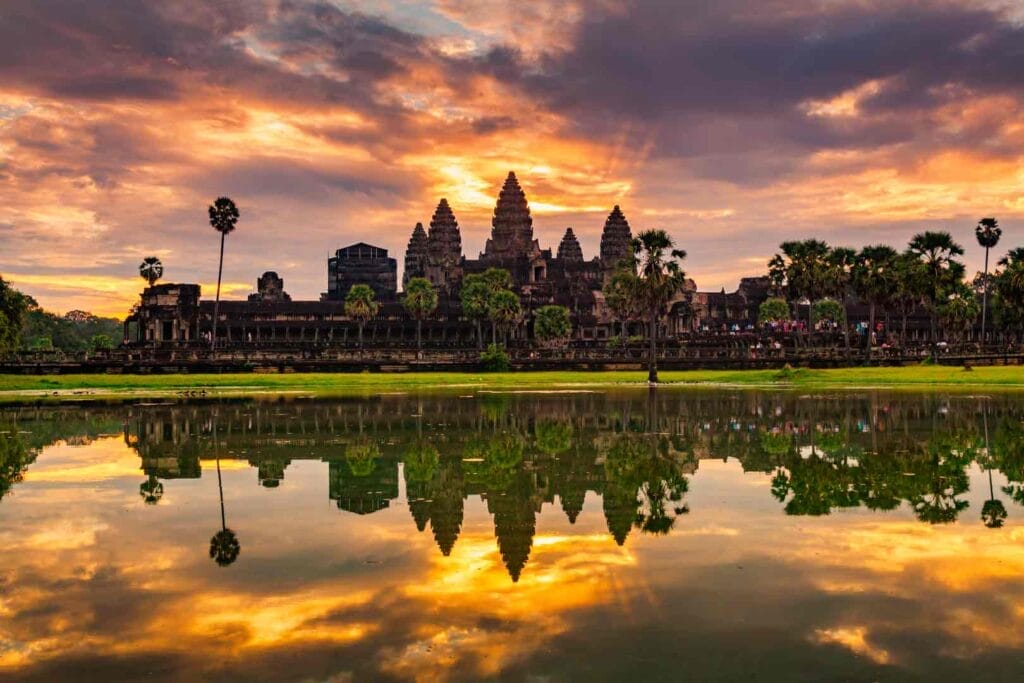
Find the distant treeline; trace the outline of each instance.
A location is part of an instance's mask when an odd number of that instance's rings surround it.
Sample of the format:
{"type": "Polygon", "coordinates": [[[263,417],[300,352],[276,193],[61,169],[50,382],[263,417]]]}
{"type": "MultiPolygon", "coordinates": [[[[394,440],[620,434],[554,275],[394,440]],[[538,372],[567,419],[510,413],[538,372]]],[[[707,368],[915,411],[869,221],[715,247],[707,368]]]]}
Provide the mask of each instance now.
{"type": "Polygon", "coordinates": [[[122,322],[115,318],[104,318],[79,310],[71,311],[62,316],[43,310],[33,298],[20,292],[12,287],[0,277],[0,357],[20,351],[59,351],[68,353],[109,349],[117,345],[123,334],[122,322]]]}

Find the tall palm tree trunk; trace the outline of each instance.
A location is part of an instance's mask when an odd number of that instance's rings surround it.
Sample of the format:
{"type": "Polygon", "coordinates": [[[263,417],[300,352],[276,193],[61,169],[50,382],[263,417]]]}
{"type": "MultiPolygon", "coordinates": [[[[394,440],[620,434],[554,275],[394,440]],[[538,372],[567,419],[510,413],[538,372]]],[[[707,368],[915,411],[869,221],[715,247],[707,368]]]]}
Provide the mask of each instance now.
{"type": "Polygon", "coordinates": [[[218,483],[221,516],[222,520],[222,530],[226,530],[226,522],[221,471],[219,459],[219,447],[217,441],[217,437],[216,420],[215,420],[213,429],[214,445],[218,483]]]}
{"type": "Polygon", "coordinates": [[[420,351],[422,349],[422,345],[421,332],[422,320],[417,318],[417,347],[420,351]]]}
{"type": "Polygon", "coordinates": [[[868,351],[867,355],[869,360],[871,360],[873,356],[873,352],[872,335],[874,334],[876,310],[874,301],[871,301],[869,305],[869,327],[866,335],[867,351],[868,351]]]}
{"type": "Polygon", "coordinates": [[[987,307],[987,298],[989,286],[988,276],[989,268],[989,247],[986,247],[985,252],[984,277],[983,302],[982,311],[981,338],[981,344],[983,348],[986,341],[985,335],[986,329],[987,307]]]}
{"type": "Polygon", "coordinates": [[[931,356],[933,361],[937,359],[938,352],[937,341],[937,314],[935,310],[935,304],[933,304],[930,320],[931,326],[931,356]]]}
{"type": "Polygon", "coordinates": [[[221,232],[222,237],[220,247],[220,253],[217,282],[214,313],[212,324],[211,341],[211,350],[216,349],[217,331],[219,316],[219,301],[222,277],[223,259],[226,233],[221,232]]]}
{"type": "Polygon", "coordinates": [[[496,324],[493,320],[491,324],[492,330],[492,345],[497,345],[497,328],[496,324]]]}
{"type": "Polygon", "coordinates": [[[843,304],[843,313],[842,318],[844,342],[846,357],[849,358],[851,349],[848,320],[845,301],[843,304]]]}
{"type": "Polygon", "coordinates": [[[360,322],[358,326],[358,345],[361,350],[363,343],[363,329],[364,323],[360,322]]]}
{"type": "Polygon", "coordinates": [[[655,384],[658,382],[658,375],[656,359],[656,345],[657,323],[657,314],[655,310],[652,314],[650,322],[650,332],[648,362],[649,384],[655,384]]]}

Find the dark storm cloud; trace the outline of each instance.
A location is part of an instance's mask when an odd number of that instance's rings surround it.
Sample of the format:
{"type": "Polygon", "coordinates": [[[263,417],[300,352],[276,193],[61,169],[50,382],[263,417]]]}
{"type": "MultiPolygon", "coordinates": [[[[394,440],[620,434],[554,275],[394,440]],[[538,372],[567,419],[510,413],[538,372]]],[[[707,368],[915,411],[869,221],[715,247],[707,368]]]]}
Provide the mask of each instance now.
{"type": "Polygon", "coordinates": [[[733,2],[639,3],[623,11],[586,11],[569,50],[548,55],[539,65],[525,63],[515,51],[502,46],[475,60],[475,67],[520,86],[567,116],[588,136],[611,135],[629,121],[659,127],[660,138],[671,144],[664,153],[699,154],[724,146],[869,147],[906,141],[921,133],[914,124],[954,96],[949,89],[958,85],[961,95],[1000,92],[1021,96],[1024,79],[1024,27],[1010,23],[1002,14],[974,3],[927,2],[809,3],[757,3],[733,2]],[[877,93],[865,97],[864,112],[870,118],[853,126],[810,121],[800,105],[813,100],[827,100],[875,79],[882,82],[877,93]],[[735,126],[753,130],[754,135],[735,136],[735,126]]]}

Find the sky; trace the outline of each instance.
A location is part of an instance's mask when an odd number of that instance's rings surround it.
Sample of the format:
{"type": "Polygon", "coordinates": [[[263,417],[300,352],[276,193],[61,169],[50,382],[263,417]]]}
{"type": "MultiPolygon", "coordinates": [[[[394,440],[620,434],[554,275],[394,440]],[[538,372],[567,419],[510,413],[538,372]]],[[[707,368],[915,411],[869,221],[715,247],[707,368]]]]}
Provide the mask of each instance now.
{"type": "Polygon", "coordinates": [[[361,240],[387,248],[400,262],[415,222],[427,224],[440,198],[447,197],[460,224],[467,258],[482,251],[500,183],[514,169],[528,196],[540,245],[554,249],[566,227],[572,226],[588,259],[596,255],[604,218],[619,203],[634,229],[664,228],[688,254],[685,269],[702,290],[734,289],[741,276],[760,274],[781,240],[813,237],[844,246],[886,243],[899,247],[921,229],[948,230],[966,247],[969,272],[983,267],[973,229],[980,217],[996,216],[1005,231],[997,255],[1024,242],[1024,0],[686,0],[625,3],[618,0],[534,0],[528,3],[443,0],[248,0],[244,2],[71,0],[4,0],[0,7],[0,275],[53,311],[80,309],[122,317],[139,297],[138,263],[151,254],[163,259],[166,282],[199,282],[212,297],[220,237],[208,224],[206,208],[217,196],[230,195],[242,211],[237,230],[226,239],[225,297],[246,296],[262,271],[276,270],[294,299],[316,299],[326,288],[326,260],[336,249],[361,240]]]}

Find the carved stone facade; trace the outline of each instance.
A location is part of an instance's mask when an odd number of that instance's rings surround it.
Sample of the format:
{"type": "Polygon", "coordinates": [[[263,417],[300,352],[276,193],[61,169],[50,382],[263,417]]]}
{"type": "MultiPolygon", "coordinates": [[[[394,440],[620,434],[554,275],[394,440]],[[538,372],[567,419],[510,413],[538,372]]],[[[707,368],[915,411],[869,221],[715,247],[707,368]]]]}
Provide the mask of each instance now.
{"type": "Polygon", "coordinates": [[[603,230],[600,245],[600,256],[606,275],[614,272],[622,261],[632,256],[632,234],[629,224],[619,206],[615,205],[606,220],[603,230]]]}
{"type": "Polygon", "coordinates": [[[257,279],[257,292],[248,296],[248,301],[253,302],[266,302],[291,301],[291,297],[284,290],[284,283],[283,279],[279,277],[277,273],[272,271],[267,271],[257,279]]]}
{"type": "Polygon", "coordinates": [[[557,257],[569,262],[583,262],[584,259],[581,247],[571,227],[566,229],[566,231],[559,245],[557,257]]]}
{"type": "MultiPolygon", "coordinates": [[[[524,322],[513,331],[512,342],[532,336],[532,312],[547,304],[563,305],[571,311],[575,339],[584,342],[614,337],[623,332],[605,302],[602,290],[612,273],[632,254],[632,230],[619,205],[614,206],[603,224],[599,256],[587,261],[572,227],[566,230],[554,255],[534,238],[533,221],[526,195],[514,173],[508,173],[494,208],[491,235],[478,259],[468,259],[463,255],[461,232],[455,213],[445,198],[439,201],[427,229],[417,222],[407,244],[403,285],[414,277],[427,277],[439,291],[440,304],[435,314],[423,322],[424,340],[453,347],[471,347],[477,343],[474,323],[462,317],[459,297],[464,276],[497,267],[507,270],[524,309],[524,322]]],[[[247,301],[221,301],[217,330],[218,344],[276,344],[281,343],[352,344],[357,328],[344,312],[344,299],[351,286],[364,283],[372,288],[381,304],[378,315],[364,325],[367,345],[405,344],[415,339],[416,322],[407,315],[397,296],[397,265],[386,249],[359,242],[339,250],[328,261],[328,288],[319,301],[291,301],[278,274],[265,272],[247,301]]],[[[740,328],[756,323],[758,307],[768,294],[766,278],[745,278],[736,293],[699,292],[691,280],[671,304],[663,322],[663,331],[669,335],[740,328]]],[[[213,301],[199,302],[199,285],[160,285],[146,289],[139,310],[130,320],[139,324],[136,343],[197,341],[210,337],[213,301]]],[[[643,324],[634,321],[626,326],[629,333],[644,334],[643,324]]]]}
{"type": "Polygon", "coordinates": [[[444,294],[453,294],[452,287],[460,281],[462,274],[461,263],[463,259],[462,254],[461,234],[455,216],[446,199],[442,198],[439,203],[430,222],[430,229],[427,240],[426,251],[426,263],[424,276],[444,294]]]}
{"type": "Polygon", "coordinates": [[[408,282],[413,278],[426,276],[426,269],[428,238],[427,234],[423,227],[422,223],[417,222],[407,247],[404,263],[403,278],[403,289],[407,286],[408,282]]]}
{"type": "Polygon", "coordinates": [[[378,299],[386,301],[395,300],[397,293],[397,260],[388,257],[388,250],[361,242],[338,250],[335,255],[328,260],[328,291],[322,295],[322,299],[328,301],[343,301],[352,285],[365,284],[373,289],[378,299]]]}

